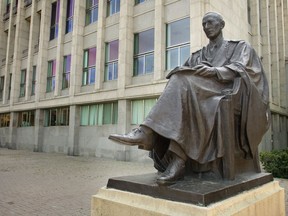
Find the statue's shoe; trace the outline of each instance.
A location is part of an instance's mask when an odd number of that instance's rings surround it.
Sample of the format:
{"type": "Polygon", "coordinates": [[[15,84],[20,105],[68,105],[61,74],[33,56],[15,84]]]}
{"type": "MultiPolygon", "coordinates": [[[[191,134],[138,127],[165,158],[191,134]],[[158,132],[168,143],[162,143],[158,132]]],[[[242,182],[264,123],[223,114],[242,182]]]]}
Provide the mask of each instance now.
{"type": "Polygon", "coordinates": [[[130,133],[124,135],[118,134],[110,134],[108,138],[112,140],[120,143],[126,145],[133,146],[138,145],[140,149],[148,150],[152,150],[154,141],[154,135],[153,131],[152,131],[148,133],[144,131],[141,127],[133,129],[130,133]]]}
{"type": "Polygon", "coordinates": [[[185,169],[185,161],[181,158],[176,155],[175,155],[174,159],[171,162],[165,171],[158,177],[156,182],[161,185],[170,185],[175,183],[179,180],[184,179],[185,169]]]}

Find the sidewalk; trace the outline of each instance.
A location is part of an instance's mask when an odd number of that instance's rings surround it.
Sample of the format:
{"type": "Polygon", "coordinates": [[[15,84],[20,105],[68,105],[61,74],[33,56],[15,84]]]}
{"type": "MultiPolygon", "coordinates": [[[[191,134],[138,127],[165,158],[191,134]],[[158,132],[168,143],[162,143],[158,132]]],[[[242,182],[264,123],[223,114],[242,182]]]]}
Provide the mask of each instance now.
{"type": "MultiPolygon", "coordinates": [[[[97,193],[98,189],[106,185],[107,181],[110,177],[155,172],[152,163],[142,163],[113,161],[111,160],[92,157],[73,157],[60,154],[35,153],[27,151],[17,150],[11,150],[0,148],[0,216],[7,216],[17,215],[26,216],[44,216],[49,215],[54,216],[58,215],[65,216],[86,216],[90,215],[90,206],[91,196],[97,193]]],[[[288,197],[287,193],[288,189],[288,180],[277,179],[286,191],[286,213],[288,216],[288,197]]]]}

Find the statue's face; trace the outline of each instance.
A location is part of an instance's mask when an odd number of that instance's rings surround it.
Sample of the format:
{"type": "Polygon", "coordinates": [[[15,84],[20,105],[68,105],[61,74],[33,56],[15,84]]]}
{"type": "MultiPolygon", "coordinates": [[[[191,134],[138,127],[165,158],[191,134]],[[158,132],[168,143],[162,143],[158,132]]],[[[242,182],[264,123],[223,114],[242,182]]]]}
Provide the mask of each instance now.
{"type": "Polygon", "coordinates": [[[203,29],[207,37],[211,40],[215,39],[221,33],[224,26],[224,22],[220,20],[217,14],[210,13],[212,14],[207,14],[207,15],[203,17],[202,23],[203,29]]]}

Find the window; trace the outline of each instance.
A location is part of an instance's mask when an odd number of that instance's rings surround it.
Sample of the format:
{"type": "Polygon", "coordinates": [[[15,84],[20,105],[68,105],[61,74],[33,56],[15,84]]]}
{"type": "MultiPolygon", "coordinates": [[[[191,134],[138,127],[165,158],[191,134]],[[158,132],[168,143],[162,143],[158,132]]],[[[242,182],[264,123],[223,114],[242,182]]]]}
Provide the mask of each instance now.
{"type": "Polygon", "coordinates": [[[82,85],[87,85],[95,83],[96,71],[95,65],[96,63],[96,48],[91,48],[89,49],[84,51],[84,64],[83,62],[84,67],[83,70],[82,85]]]}
{"type": "Polygon", "coordinates": [[[88,25],[92,23],[97,21],[98,19],[98,1],[100,0],[86,0],[86,15],[85,24],[88,25]]]}
{"type": "Polygon", "coordinates": [[[5,114],[0,114],[0,127],[9,127],[10,123],[10,113],[3,113],[5,114]]]}
{"type": "Polygon", "coordinates": [[[134,76],[136,76],[151,73],[154,71],[154,29],[151,29],[137,34],[135,34],[134,39],[134,76]]]}
{"type": "Polygon", "coordinates": [[[19,97],[24,97],[25,95],[26,81],[26,69],[22,70],[21,71],[20,86],[20,93],[19,97]]]}
{"type": "Polygon", "coordinates": [[[12,79],[12,74],[10,74],[9,81],[8,94],[8,100],[10,100],[11,93],[12,79]]]}
{"type": "Polygon", "coordinates": [[[177,66],[184,64],[190,54],[190,23],[189,18],[187,18],[167,24],[167,39],[166,60],[166,69],[169,70],[174,68],[177,66]]]}
{"type": "Polygon", "coordinates": [[[116,80],[118,77],[118,62],[119,44],[119,40],[117,40],[107,43],[106,44],[106,51],[105,70],[105,81],[110,80],[116,80]]]}
{"type": "Polygon", "coordinates": [[[72,31],[73,29],[73,21],[74,5],[74,0],[67,0],[67,5],[66,20],[66,28],[65,32],[66,34],[72,31]]]}
{"type": "Polygon", "coordinates": [[[4,88],[4,84],[5,76],[1,76],[0,79],[0,101],[4,100],[3,99],[4,88]]]}
{"type": "Polygon", "coordinates": [[[81,118],[80,125],[83,126],[101,125],[106,124],[117,124],[118,118],[118,104],[117,102],[113,102],[111,103],[99,104],[87,105],[81,106],[81,118]]]}
{"type": "Polygon", "coordinates": [[[120,0],[108,0],[107,11],[107,16],[110,16],[114,14],[119,12],[120,10],[120,0]]]}
{"type": "Polygon", "coordinates": [[[62,89],[69,88],[70,84],[70,79],[71,63],[71,55],[66,55],[68,56],[64,56],[63,71],[63,72],[62,89]]]}
{"type": "Polygon", "coordinates": [[[135,0],[135,5],[138,4],[139,4],[143,2],[147,0],[135,0]]]}
{"type": "Polygon", "coordinates": [[[18,126],[21,127],[27,127],[34,126],[35,124],[35,111],[23,111],[25,112],[20,112],[18,115],[18,126]]]}
{"type": "Polygon", "coordinates": [[[139,124],[143,123],[144,119],[148,114],[152,108],[155,104],[157,100],[156,98],[152,98],[154,99],[149,99],[133,100],[132,103],[132,124],[139,124]]]}
{"type": "Polygon", "coordinates": [[[69,107],[60,107],[62,108],[58,108],[48,109],[44,111],[44,125],[45,127],[52,126],[68,126],[69,124],[69,107]]]}
{"type": "Polygon", "coordinates": [[[56,60],[53,60],[48,62],[48,66],[47,79],[46,92],[50,92],[54,91],[55,87],[55,83],[56,69],[56,60]]]}
{"type": "Polygon", "coordinates": [[[31,95],[35,95],[36,80],[36,66],[33,66],[32,73],[32,82],[31,95]]]}
{"type": "Polygon", "coordinates": [[[9,13],[11,5],[11,0],[6,0],[6,13],[9,13]]]}
{"type": "Polygon", "coordinates": [[[52,40],[56,38],[57,38],[58,34],[58,30],[59,16],[60,4],[60,0],[55,1],[57,2],[52,3],[51,16],[50,33],[50,40],[52,40]]]}
{"type": "Polygon", "coordinates": [[[247,0],[247,16],[248,24],[252,25],[251,24],[251,4],[250,0],[247,0]]]}

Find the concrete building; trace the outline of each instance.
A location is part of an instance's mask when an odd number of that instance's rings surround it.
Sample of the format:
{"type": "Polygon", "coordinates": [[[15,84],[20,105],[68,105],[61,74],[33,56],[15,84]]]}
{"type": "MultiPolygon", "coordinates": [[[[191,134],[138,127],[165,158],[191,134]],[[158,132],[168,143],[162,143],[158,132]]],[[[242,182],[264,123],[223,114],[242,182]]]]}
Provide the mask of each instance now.
{"type": "Polygon", "coordinates": [[[120,160],[146,160],[147,153],[136,148],[118,145],[106,139],[110,133],[124,133],[140,124],[163,90],[167,82],[165,76],[171,68],[184,62],[191,53],[207,44],[207,39],[202,30],[202,16],[209,11],[219,11],[227,22],[223,33],[226,39],[243,39],[251,43],[262,59],[270,87],[270,102],[272,113],[272,125],[260,146],[261,150],[268,150],[288,147],[287,140],[287,111],[288,37],[288,0],[221,0],[215,1],[203,0],[75,0],[3,0],[0,5],[1,22],[0,27],[0,146],[15,149],[29,149],[34,151],[59,152],[71,155],[89,155],[112,158],[120,160]]]}

